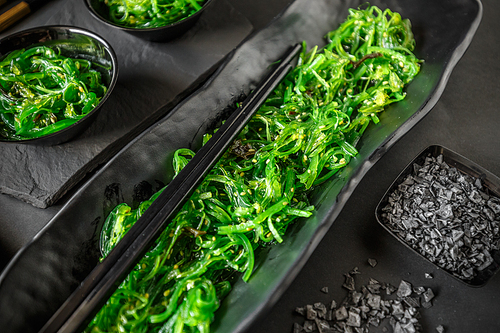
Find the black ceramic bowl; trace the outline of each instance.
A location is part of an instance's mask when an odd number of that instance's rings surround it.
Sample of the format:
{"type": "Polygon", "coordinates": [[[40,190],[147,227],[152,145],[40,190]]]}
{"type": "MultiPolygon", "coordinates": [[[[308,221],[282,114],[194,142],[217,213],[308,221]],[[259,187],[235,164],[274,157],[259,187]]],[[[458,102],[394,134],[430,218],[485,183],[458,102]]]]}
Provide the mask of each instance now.
{"type": "Polygon", "coordinates": [[[60,50],[63,56],[75,58],[86,59],[98,65],[96,68],[102,75],[102,79],[108,90],[101,100],[99,104],[83,118],[77,122],[57,132],[37,138],[11,141],[11,140],[0,139],[0,142],[13,143],[22,143],[46,145],[56,145],[67,141],[73,138],[87,128],[95,118],[99,110],[105,102],[111,93],[115,85],[118,74],[118,67],[116,55],[109,44],[102,38],[87,30],[69,26],[44,26],[18,32],[8,36],[0,40],[0,57],[1,57],[14,50],[41,45],[50,46],[52,47],[57,46],[60,50]]]}
{"type": "Polygon", "coordinates": [[[108,8],[104,3],[99,0],[84,0],[85,3],[92,15],[97,19],[110,27],[122,30],[132,35],[149,41],[160,42],[165,42],[171,40],[180,36],[186,32],[197,22],[201,15],[214,0],[206,0],[201,9],[192,15],[175,23],[161,27],[151,28],[130,28],[121,26],[107,20],[108,14],[108,8]]]}
{"type": "MultiPolygon", "coordinates": [[[[486,284],[500,268],[500,251],[493,250],[491,254],[492,258],[492,263],[484,269],[476,271],[476,273],[470,280],[466,280],[455,275],[444,267],[441,267],[428,258],[428,254],[424,255],[415,249],[408,243],[398,235],[398,230],[391,227],[387,217],[384,217],[386,213],[384,209],[389,203],[390,196],[404,181],[408,176],[414,174],[414,165],[424,165],[425,159],[429,157],[437,157],[441,155],[444,163],[453,168],[455,168],[463,174],[480,179],[484,192],[491,197],[500,198],[500,178],[491,173],[480,166],[461,155],[446,148],[438,145],[432,145],[424,150],[410,162],[394,181],[388,189],[377,206],[376,211],[376,217],[378,222],[391,234],[403,244],[421,257],[442,269],[453,277],[471,287],[480,287],[486,284]]],[[[413,199],[410,204],[413,204],[413,199]]]]}

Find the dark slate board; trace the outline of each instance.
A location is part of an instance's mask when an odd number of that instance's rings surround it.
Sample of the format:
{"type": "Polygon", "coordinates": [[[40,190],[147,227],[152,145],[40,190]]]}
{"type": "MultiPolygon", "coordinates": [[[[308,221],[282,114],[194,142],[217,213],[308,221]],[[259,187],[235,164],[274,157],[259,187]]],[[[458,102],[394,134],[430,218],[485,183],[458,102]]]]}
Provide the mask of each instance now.
{"type": "Polygon", "coordinates": [[[82,1],[67,0],[49,4],[55,14],[47,20],[46,15],[32,16],[26,24],[16,26],[16,30],[42,25],[71,25],[86,28],[100,35],[110,43],[118,57],[119,67],[118,81],[112,95],[103,107],[95,122],[79,137],[65,144],[50,147],[15,144],[0,144],[0,155],[4,157],[0,163],[0,192],[13,196],[40,208],[45,208],[53,204],[87,174],[110,158],[136,135],[173,108],[179,101],[197,88],[217,67],[221,60],[243,40],[253,29],[252,24],[226,0],[217,0],[207,10],[193,28],[180,38],[168,43],[152,43],[139,39],[119,30],[111,29],[92,17],[82,1]]]}
{"type": "MultiPolygon", "coordinates": [[[[247,94],[265,74],[270,64],[280,57],[291,44],[305,40],[311,45],[324,43],[321,37],[347,15],[347,8],[360,5],[364,0],[295,0],[273,23],[246,40],[211,79],[198,91],[180,104],[163,119],[143,133],[112,159],[71,197],[67,203],[29,244],[19,251],[0,276],[0,309],[0,327],[9,327],[12,332],[35,332],[65,300],[97,263],[99,231],[109,208],[118,202],[134,202],[135,186],[146,180],[154,189],[160,181],[166,183],[172,174],[169,162],[175,149],[185,147],[196,149],[200,146],[202,134],[224,116],[225,107],[235,103],[242,94],[247,94]]],[[[256,268],[248,284],[238,280],[218,311],[212,329],[219,333],[242,332],[276,301],[306,262],[363,177],[382,155],[425,116],[429,113],[440,97],[452,71],[470,43],[481,17],[480,4],[475,0],[450,0],[437,3],[433,0],[410,2],[403,0],[372,0],[372,4],[391,8],[412,19],[417,37],[417,56],[426,59],[421,72],[407,89],[408,97],[402,102],[391,105],[381,116],[379,124],[368,128],[358,147],[359,153],[341,173],[316,189],[312,201],[317,208],[316,215],[290,226],[284,243],[261,250],[256,258],[256,268]]],[[[355,234],[346,234],[346,239],[354,238],[355,234]]]]}

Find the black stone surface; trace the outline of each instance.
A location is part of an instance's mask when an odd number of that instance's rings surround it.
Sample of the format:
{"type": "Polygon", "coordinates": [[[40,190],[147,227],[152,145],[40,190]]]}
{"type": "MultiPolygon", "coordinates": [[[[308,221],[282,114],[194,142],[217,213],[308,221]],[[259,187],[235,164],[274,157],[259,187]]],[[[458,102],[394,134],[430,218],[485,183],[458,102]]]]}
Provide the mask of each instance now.
{"type": "Polygon", "coordinates": [[[113,93],[103,106],[95,122],[82,134],[72,141],[56,146],[38,146],[23,144],[0,144],[0,155],[5,157],[0,163],[0,193],[5,193],[43,209],[52,205],[87,174],[106,161],[135,136],[169,111],[177,103],[191,92],[213,72],[220,61],[252,31],[253,25],[226,0],[217,0],[206,10],[193,28],[177,39],[167,43],[154,43],[142,40],[118,29],[112,29],[93,18],[82,1],[69,0],[49,3],[44,10],[51,8],[52,16],[47,19],[48,13],[33,15],[21,24],[14,27],[10,32],[41,25],[68,25],[82,27],[98,34],[110,43],[118,57],[119,67],[119,77],[113,93]]]}
{"type": "MultiPolygon", "coordinates": [[[[423,332],[432,332],[442,324],[447,332],[497,332],[500,325],[500,278],[496,275],[482,288],[470,288],[452,278],[428,262],[419,259],[377,224],[374,213],[377,204],[387,188],[407,163],[423,149],[432,144],[440,144],[452,149],[476,162],[496,175],[500,175],[500,121],[499,112],[500,96],[497,92],[499,84],[500,66],[497,59],[500,51],[499,23],[500,3],[494,0],[483,0],[484,9],[483,20],[469,49],[454,71],[443,95],[433,111],[428,115],[387,152],[363,178],[332,226],[295,280],[275,305],[249,328],[246,332],[290,332],[299,315],[293,313],[296,307],[320,301],[327,305],[333,299],[342,300],[347,291],[341,287],[344,280],[343,274],[357,265],[364,275],[397,285],[402,278],[416,285],[430,287],[436,294],[432,307],[423,313],[423,332]],[[366,262],[369,257],[377,260],[377,266],[373,268],[366,262]],[[330,288],[326,295],[319,290],[326,286],[330,288]],[[432,274],[432,279],[425,278],[427,274],[432,274]]],[[[11,239],[0,242],[0,264],[4,263],[60,210],[62,202],[45,210],[37,209],[20,201],[1,195],[0,233],[7,233],[11,239]]],[[[245,1],[235,1],[231,3],[249,17],[266,17],[258,23],[262,25],[276,14],[271,11],[281,5],[278,0],[255,0],[252,5],[245,1]]]]}

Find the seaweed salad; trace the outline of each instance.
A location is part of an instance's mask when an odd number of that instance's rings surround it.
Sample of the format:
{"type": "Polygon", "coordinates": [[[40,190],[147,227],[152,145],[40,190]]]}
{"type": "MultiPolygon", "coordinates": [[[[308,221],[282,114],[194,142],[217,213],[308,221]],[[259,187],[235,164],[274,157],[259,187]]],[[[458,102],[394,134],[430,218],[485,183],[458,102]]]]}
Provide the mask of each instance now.
{"type": "Polygon", "coordinates": [[[206,0],[98,0],[108,7],[108,19],[112,22],[123,27],[144,29],[145,28],[157,28],[178,22],[194,14],[200,10],[204,4],[206,0]]]}
{"type": "Polygon", "coordinates": [[[75,59],[64,56],[57,47],[52,48],[43,45],[24,49],[19,49],[10,53],[0,61],[0,138],[13,141],[40,137],[54,133],[75,123],[86,116],[97,106],[108,90],[95,63],[85,59],[75,59]]]}
{"type": "MultiPolygon", "coordinates": [[[[239,278],[250,282],[254,265],[254,252],[259,248],[286,241],[286,228],[297,219],[310,217],[315,212],[308,199],[312,189],[339,173],[357,154],[356,147],[368,125],[379,122],[378,116],[385,106],[405,98],[404,87],[419,73],[420,61],[412,52],[415,46],[410,22],[388,9],[373,7],[350,9],[347,19],[335,30],[326,34],[327,44],[324,48],[313,47],[309,51],[304,43],[297,65],[275,89],[176,216],[87,327],[86,332],[210,332],[210,325],[222,299],[230,292],[232,279],[239,278]]],[[[134,208],[124,203],[116,206],[104,223],[101,235],[101,251],[104,258],[160,193],[134,208]]],[[[174,171],[177,175],[195,154],[190,149],[179,149],[173,156],[174,171]]],[[[308,223],[305,218],[298,223],[308,223]]],[[[211,137],[207,133],[204,142],[211,137]]]]}

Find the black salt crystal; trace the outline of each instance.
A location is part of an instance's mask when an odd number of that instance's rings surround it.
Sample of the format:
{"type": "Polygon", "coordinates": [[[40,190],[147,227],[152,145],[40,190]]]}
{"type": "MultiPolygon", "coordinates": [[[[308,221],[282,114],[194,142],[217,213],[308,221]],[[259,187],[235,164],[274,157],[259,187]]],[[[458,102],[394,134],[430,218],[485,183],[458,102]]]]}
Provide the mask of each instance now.
{"type": "Polygon", "coordinates": [[[380,292],[381,285],[379,284],[370,284],[365,287],[373,294],[379,294],[380,292]]]}
{"type": "Polygon", "coordinates": [[[317,303],[315,303],[313,307],[316,311],[317,313],[317,317],[320,318],[324,318],[327,312],[327,308],[326,307],[323,303],[319,302],[317,303]]]}
{"type": "Polygon", "coordinates": [[[416,308],[420,307],[420,298],[412,297],[405,297],[403,300],[407,305],[411,307],[416,308]]]}
{"type": "Polygon", "coordinates": [[[377,317],[373,317],[373,316],[368,318],[368,325],[372,325],[373,326],[378,327],[380,323],[380,321],[377,317]]]}
{"type": "Polygon", "coordinates": [[[349,274],[352,275],[361,274],[361,273],[358,269],[358,267],[354,267],[349,274]]]}
{"type": "Polygon", "coordinates": [[[313,306],[311,305],[307,305],[306,308],[306,318],[309,320],[314,320],[317,316],[317,311],[313,309],[313,306]]]}
{"type": "Polygon", "coordinates": [[[325,320],[317,320],[316,323],[317,327],[320,332],[327,332],[331,327],[329,323],[325,320]]]}
{"type": "Polygon", "coordinates": [[[412,322],[411,321],[407,323],[403,325],[402,324],[402,329],[404,333],[415,333],[416,331],[416,330],[412,322]]]}
{"type": "Polygon", "coordinates": [[[410,296],[412,292],[412,286],[409,282],[402,280],[401,281],[397,292],[397,296],[402,298],[403,297],[410,296]]]}
{"type": "Polygon", "coordinates": [[[370,308],[369,307],[365,305],[361,305],[359,308],[361,312],[362,316],[363,314],[366,315],[370,310],[370,308]]]}
{"type": "Polygon", "coordinates": [[[367,297],[367,304],[373,309],[379,310],[380,309],[381,297],[380,295],[375,295],[369,294],[367,297]]]}
{"type": "Polygon", "coordinates": [[[436,327],[436,331],[439,333],[444,333],[444,327],[441,325],[440,325],[436,327]]]}
{"type": "Polygon", "coordinates": [[[370,258],[369,257],[368,262],[371,267],[375,267],[377,264],[377,260],[372,258],[370,258]]]}
{"type": "Polygon", "coordinates": [[[353,305],[358,305],[359,301],[360,301],[363,294],[355,291],[354,291],[352,292],[351,293],[351,298],[353,305]]]}
{"type": "Polygon", "coordinates": [[[392,305],[392,315],[394,316],[399,315],[403,315],[404,313],[404,308],[400,301],[395,301],[392,305]]]}
{"type": "Polygon", "coordinates": [[[317,328],[315,322],[311,321],[305,321],[304,324],[303,328],[306,333],[310,333],[314,331],[316,331],[317,328]]]}
{"type": "Polygon", "coordinates": [[[389,323],[393,329],[394,330],[396,326],[397,322],[396,318],[394,317],[390,317],[389,319],[389,323]]]}
{"type": "Polygon", "coordinates": [[[333,310],[327,310],[325,317],[325,320],[330,321],[332,321],[334,318],[333,310]]]}
{"type": "Polygon", "coordinates": [[[435,296],[433,292],[429,287],[423,294],[424,300],[426,302],[430,302],[434,297],[435,296]]]}
{"type": "Polygon", "coordinates": [[[297,307],[295,308],[295,312],[297,312],[299,314],[303,316],[305,316],[305,308],[301,307],[297,307]]]}
{"type": "Polygon", "coordinates": [[[328,287],[323,287],[321,290],[323,293],[328,294],[329,290],[328,287]]]}
{"type": "Polygon", "coordinates": [[[500,200],[497,198],[493,197],[489,199],[487,203],[488,207],[490,207],[493,211],[496,214],[500,214],[500,200]]]}
{"type": "Polygon", "coordinates": [[[340,308],[335,311],[335,316],[337,321],[341,321],[347,318],[348,316],[347,310],[346,310],[345,306],[341,306],[340,308]]]}
{"type": "Polygon", "coordinates": [[[361,325],[361,318],[359,314],[354,311],[350,310],[348,314],[348,318],[346,322],[347,325],[349,326],[360,327],[361,325]]]}
{"type": "Polygon", "coordinates": [[[294,323],[293,328],[293,333],[300,333],[304,332],[304,328],[299,324],[298,323],[294,323]]]}
{"type": "Polygon", "coordinates": [[[432,302],[430,301],[428,302],[422,302],[421,304],[423,308],[428,309],[432,307],[432,302]]]}
{"type": "Polygon", "coordinates": [[[345,284],[344,282],[343,287],[351,291],[355,290],[355,285],[354,278],[349,274],[345,274],[345,284]]]}
{"type": "Polygon", "coordinates": [[[392,295],[397,289],[393,286],[390,284],[386,284],[386,294],[388,295],[392,295]]]}

